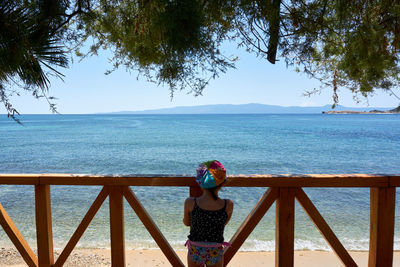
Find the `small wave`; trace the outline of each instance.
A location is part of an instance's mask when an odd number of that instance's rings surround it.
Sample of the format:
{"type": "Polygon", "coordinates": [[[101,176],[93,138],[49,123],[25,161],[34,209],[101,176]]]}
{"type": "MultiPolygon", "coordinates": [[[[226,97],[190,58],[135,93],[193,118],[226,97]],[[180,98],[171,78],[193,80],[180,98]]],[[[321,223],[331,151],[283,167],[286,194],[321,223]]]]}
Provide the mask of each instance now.
{"type": "MultiPolygon", "coordinates": [[[[310,240],[299,239],[295,239],[294,249],[298,251],[306,250],[307,251],[332,251],[332,250],[326,241],[322,238],[318,239],[310,240]]],[[[239,250],[240,251],[250,252],[265,251],[270,252],[275,251],[275,240],[263,240],[251,239],[246,241],[239,250]]],[[[139,250],[146,249],[146,250],[159,249],[159,248],[155,241],[151,239],[144,240],[126,240],[126,248],[139,250]]],[[[369,251],[369,240],[367,239],[354,240],[350,239],[341,239],[342,243],[347,250],[354,251],[369,251]]],[[[100,240],[96,241],[92,240],[92,241],[82,241],[77,244],[77,248],[89,248],[110,249],[110,245],[109,240],[100,240]]],[[[186,240],[182,239],[183,240],[174,240],[170,241],[170,245],[176,250],[187,250],[184,246],[186,240]]],[[[13,247],[11,241],[1,240],[0,245],[2,247],[13,247]]],[[[394,241],[394,250],[400,250],[400,238],[396,238],[394,241]]],[[[54,249],[62,249],[66,243],[63,242],[56,242],[54,249]]]]}
{"type": "MultiPolygon", "coordinates": [[[[322,237],[318,239],[309,240],[301,239],[295,239],[294,248],[300,251],[304,250],[308,250],[315,251],[313,250],[324,251],[332,251],[329,245],[322,237]]],[[[251,239],[246,241],[239,250],[248,252],[253,251],[269,251],[267,252],[275,251],[275,240],[263,240],[251,239]]],[[[354,240],[350,239],[342,239],[341,241],[344,246],[347,250],[356,251],[365,251],[369,249],[369,240],[367,239],[354,240]]],[[[141,240],[139,241],[127,241],[126,247],[130,249],[154,249],[158,248],[154,240],[141,240]]],[[[170,242],[172,247],[177,250],[185,250],[184,246],[185,240],[175,240],[170,242]]],[[[400,239],[396,239],[394,243],[394,250],[400,250],[400,239]]]]}

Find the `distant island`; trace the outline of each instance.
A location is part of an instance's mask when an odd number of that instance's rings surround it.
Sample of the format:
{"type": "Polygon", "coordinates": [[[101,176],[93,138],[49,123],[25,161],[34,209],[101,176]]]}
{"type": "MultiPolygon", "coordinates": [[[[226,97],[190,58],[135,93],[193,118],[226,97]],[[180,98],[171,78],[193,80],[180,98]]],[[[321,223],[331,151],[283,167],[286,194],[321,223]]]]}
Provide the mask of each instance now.
{"type": "Polygon", "coordinates": [[[340,110],[324,111],[321,113],[326,114],[400,114],[400,105],[399,107],[389,110],[383,110],[373,109],[369,111],[365,111],[347,110],[340,110]]]}
{"type": "Polygon", "coordinates": [[[287,107],[276,105],[270,105],[254,103],[247,104],[241,104],[237,105],[229,104],[205,105],[195,106],[177,106],[177,107],[137,111],[123,111],[108,113],[109,114],[318,114],[332,112],[345,111],[350,113],[353,112],[367,112],[381,110],[384,112],[388,112],[394,113],[393,109],[381,107],[360,108],[346,107],[339,105],[337,105],[334,111],[332,110],[331,105],[327,105],[315,107],[289,106],[287,107]]]}

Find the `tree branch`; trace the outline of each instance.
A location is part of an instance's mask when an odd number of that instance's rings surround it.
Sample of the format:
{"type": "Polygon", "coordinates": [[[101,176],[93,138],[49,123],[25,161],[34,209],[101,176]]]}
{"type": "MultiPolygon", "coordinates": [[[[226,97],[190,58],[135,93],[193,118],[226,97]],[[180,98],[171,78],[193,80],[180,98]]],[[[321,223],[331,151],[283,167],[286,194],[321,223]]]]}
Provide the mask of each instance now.
{"type": "Polygon", "coordinates": [[[280,8],[281,0],[273,0],[272,3],[272,14],[269,18],[269,34],[270,36],[268,44],[267,59],[270,63],[275,64],[277,51],[279,40],[279,36],[280,14],[280,8]]]}

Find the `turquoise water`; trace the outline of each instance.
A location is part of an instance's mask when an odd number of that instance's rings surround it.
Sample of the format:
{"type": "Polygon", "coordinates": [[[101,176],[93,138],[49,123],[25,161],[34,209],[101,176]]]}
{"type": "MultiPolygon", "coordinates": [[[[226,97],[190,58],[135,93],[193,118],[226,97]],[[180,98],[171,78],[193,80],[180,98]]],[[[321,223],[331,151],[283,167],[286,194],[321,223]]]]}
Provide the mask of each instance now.
{"type": "MultiPolygon", "coordinates": [[[[198,163],[210,159],[219,159],[228,170],[228,174],[335,173],[377,173],[400,174],[400,115],[291,115],[269,114],[265,115],[27,115],[22,117],[23,127],[3,116],[0,117],[0,173],[79,173],[102,174],[194,174],[198,163]]],[[[347,249],[368,250],[369,226],[369,189],[323,189],[316,188],[305,190],[347,249]]],[[[132,188],[167,238],[175,248],[182,248],[189,230],[182,223],[183,202],[188,195],[188,188],[159,188],[138,187],[132,188]]],[[[94,187],[52,186],[53,235],[56,247],[63,247],[81,220],[101,188],[94,187]]],[[[35,248],[34,195],[32,186],[4,186],[0,187],[0,201],[30,244],[35,248]]],[[[234,199],[235,205],[234,214],[226,229],[225,237],[228,241],[266,188],[226,188],[221,192],[222,197],[234,199]]],[[[296,205],[296,249],[329,249],[327,245],[299,205],[296,205]]],[[[108,201],[98,213],[79,244],[83,247],[109,247],[108,201]]],[[[243,250],[274,250],[274,208],[273,206],[243,246],[243,250]]],[[[126,246],[130,248],[156,248],[156,244],[130,208],[126,206],[125,216],[126,246]]],[[[400,193],[398,189],[397,196],[395,248],[400,250],[400,193]]],[[[2,230],[0,231],[0,245],[12,245],[2,230]]]]}

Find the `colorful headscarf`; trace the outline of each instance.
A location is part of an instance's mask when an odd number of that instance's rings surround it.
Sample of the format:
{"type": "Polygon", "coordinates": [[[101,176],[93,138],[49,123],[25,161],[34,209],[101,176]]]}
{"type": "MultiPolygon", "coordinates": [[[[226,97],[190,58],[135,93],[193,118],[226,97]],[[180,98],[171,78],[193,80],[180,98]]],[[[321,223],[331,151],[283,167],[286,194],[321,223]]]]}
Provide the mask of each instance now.
{"type": "Polygon", "coordinates": [[[222,164],[218,161],[217,160],[214,160],[210,161],[204,162],[200,164],[199,165],[196,171],[197,173],[196,180],[199,184],[201,188],[205,188],[207,189],[216,187],[222,184],[226,179],[226,171],[222,164]]]}

